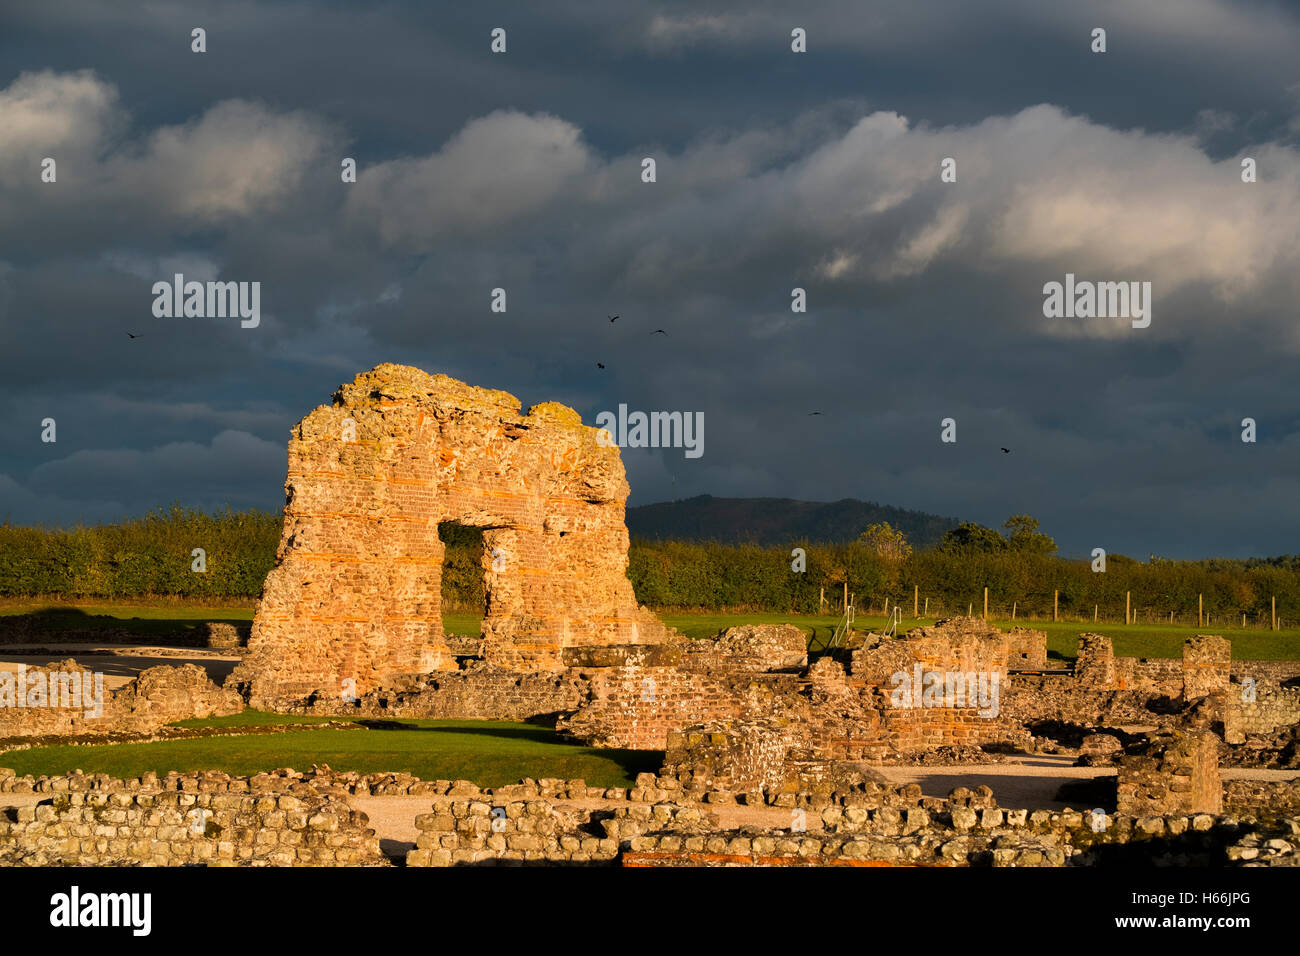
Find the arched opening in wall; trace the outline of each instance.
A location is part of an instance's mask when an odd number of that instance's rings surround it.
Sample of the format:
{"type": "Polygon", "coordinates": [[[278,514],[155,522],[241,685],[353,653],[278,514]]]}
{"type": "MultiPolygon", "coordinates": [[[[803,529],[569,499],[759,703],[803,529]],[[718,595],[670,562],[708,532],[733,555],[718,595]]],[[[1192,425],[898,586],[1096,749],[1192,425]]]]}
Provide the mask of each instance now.
{"type": "Polygon", "coordinates": [[[481,632],[482,621],[486,612],[486,595],[483,566],[484,538],[482,529],[446,520],[438,525],[438,535],[445,547],[441,578],[441,615],[445,634],[478,637],[481,632]]]}

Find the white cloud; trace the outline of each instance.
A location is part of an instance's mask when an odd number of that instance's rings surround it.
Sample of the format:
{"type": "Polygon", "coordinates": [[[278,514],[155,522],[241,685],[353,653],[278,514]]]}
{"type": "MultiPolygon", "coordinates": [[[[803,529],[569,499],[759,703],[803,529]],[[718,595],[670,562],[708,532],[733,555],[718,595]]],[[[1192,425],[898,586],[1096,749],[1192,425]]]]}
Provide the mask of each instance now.
{"type": "Polygon", "coordinates": [[[187,123],[157,128],[143,142],[122,141],[119,135],[129,118],[118,102],[117,88],[88,71],[65,73],[46,72],[22,74],[0,93],[0,168],[0,197],[17,206],[10,215],[23,215],[25,201],[33,214],[42,214],[58,203],[73,204],[82,216],[95,208],[130,208],[184,225],[211,224],[273,212],[278,203],[301,187],[308,170],[320,164],[331,135],[327,124],[302,112],[276,112],[260,104],[237,100],[221,101],[187,123]],[[41,184],[39,162],[47,154],[58,162],[59,178],[55,184],[41,184]]]}
{"type": "Polygon", "coordinates": [[[479,230],[504,224],[543,207],[588,168],[592,158],[577,126],[546,114],[529,115],[512,111],[498,111],[467,123],[440,151],[421,158],[391,160],[359,171],[357,182],[349,192],[348,210],[356,219],[373,225],[386,243],[422,249],[435,238],[463,230],[479,230]]]}

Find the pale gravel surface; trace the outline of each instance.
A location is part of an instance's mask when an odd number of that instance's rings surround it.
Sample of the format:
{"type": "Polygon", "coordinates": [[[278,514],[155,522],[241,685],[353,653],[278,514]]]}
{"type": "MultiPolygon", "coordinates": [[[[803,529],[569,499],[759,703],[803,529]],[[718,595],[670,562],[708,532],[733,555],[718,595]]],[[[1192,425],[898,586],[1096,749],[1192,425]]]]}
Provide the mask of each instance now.
{"type": "MultiPolygon", "coordinates": [[[[44,666],[71,658],[94,672],[103,673],[105,690],[114,690],[135,678],[142,670],[157,666],[193,664],[204,668],[210,678],[219,685],[241,659],[218,651],[195,648],[131,647],[83,644],[59,645],[60,653],[55,655],[18,655],[11,652],[22,645],[6,645],[0,649],[0,670],[16,675],[19,662],[27,667],[44,666]]],[[[51,647],[47,643],[29,646],[51,647]]]]}

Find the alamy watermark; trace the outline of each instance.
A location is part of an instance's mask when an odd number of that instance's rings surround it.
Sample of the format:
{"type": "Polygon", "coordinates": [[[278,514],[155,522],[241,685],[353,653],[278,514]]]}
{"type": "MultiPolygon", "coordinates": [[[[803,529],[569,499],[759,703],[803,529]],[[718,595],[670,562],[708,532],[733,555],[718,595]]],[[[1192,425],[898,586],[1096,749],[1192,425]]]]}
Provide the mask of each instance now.
{"type": "Polygon", "coordinates": [[[898,708],[965,707],[978,708],[979,717],[992,718],[999,714],[1000,674],[996,672],[950,672],[926,671],[921,663],[917,663],[912,672],[899,671],[891,675],[890,682],[895,688],[891,693],[891,705],[898,708]]]}
{"type": "Polygon", "coordinates": [[[657,411],[648,413],[640,411],[629,412],[626,403],[620,403],[617,413],[605,410],[596,415],[597,443],[603,447],[646,448],[684,448],[685,458],[700,458],[703,453],[704,412],[657,411]]]}
{"type": "Polygon", "coordinates": [[[104,698],[103,674],[79,671],[47,673],[39,670],[29,674],[25,664],[19,663],[16,672],[0,671],[0,707],[17,708],[82,708],[86,717],[98,718],[102,715],[104,698]]]}
{"type": "Polygon", "coordinates": [[[1076,281],[1074,273],[1066,273],[1065,282],[1050,281],[1043,286],[1043,315],[1050,318],[1129,318],[1133,328],[1146,328],[1151,324],[1152,298],[1151,281],[1113,282],[1076,281]]]}
{"type": "Polygon", "coordinates": [[[172,282],[158,281],[152,287],[154,316],[160,318],[184,317],[209,318],[239,317],[241,328],[256,328],[260,323],[260,281],[201,282],[184,280],[183,274],[176,273],[172,282]]]}

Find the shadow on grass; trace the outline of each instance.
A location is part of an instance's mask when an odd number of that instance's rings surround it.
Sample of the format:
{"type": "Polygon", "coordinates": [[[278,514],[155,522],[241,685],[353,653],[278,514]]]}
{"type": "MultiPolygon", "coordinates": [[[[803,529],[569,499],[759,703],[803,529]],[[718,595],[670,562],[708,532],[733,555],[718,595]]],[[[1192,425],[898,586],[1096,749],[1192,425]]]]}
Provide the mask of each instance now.
{"type": "Polygon", "coordinates": [[[394,720],[362,719],[354,722],[372,731],[430,731],[456,735],[475,735],[558,747],[573,748],[574,754],[601,758],[617,765],[629,779],[643,772],[657,773],[665,757],[664,751],[590,747],[557,735],[554,730],[543,727],[536,728],[477,726],[472,727],[460,726],[437,727],[415,726],[394,720]]]}
{"type": "Polygon", "coordinates": [[[221,609],[214,609],[218,613],[181,617],[120,617],[108,614],[91,614],[80,608],[51,606],[24,613],[0,615],[0,631],[16,629],[24,624],[30,625],[34,630],[55,633],[62,631],[124,630],[147,636],[191,632],[203,623],[211,622],[247,626],[250,618],[222,616],[221,609]]]}
{"type": "Polygon", "coordinates": [[[475,727],[459,725],[440,727],[421,726],[404,722],[399,720],[373,719],[365,718],[352,721],[373,731],[428,731],[454,734],[477,735],[525,740],[542,743],[567,743],[556,735],[555,730],[540,726],[535,728],[513,727],[475,727]]]}

